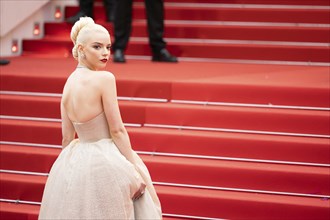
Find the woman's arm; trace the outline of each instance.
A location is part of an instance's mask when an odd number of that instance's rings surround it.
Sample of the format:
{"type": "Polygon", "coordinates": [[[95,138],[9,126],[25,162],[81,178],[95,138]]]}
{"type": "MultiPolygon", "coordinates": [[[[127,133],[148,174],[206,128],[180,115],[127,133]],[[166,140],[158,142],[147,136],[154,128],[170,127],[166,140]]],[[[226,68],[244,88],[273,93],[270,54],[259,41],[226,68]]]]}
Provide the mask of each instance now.
{"type": "Polygon", "coordinates": [[[102,99],[104,109],[107,119],[109,125],[110,133],[114,142],[120,151],[126,158],[130,162],[135,165],[134,157],[133,157],[131,145],[129,137],[125,127],[122,121],[117,98],[116,83],[114,75],[108,72],[104,72],[104,78],[101,83],[101,87],[102,99]]]}
{"type": "Polygon", "coordinates": [[[66,111],[62,102],[61,100],[61,110],[62,128],[62,147],[64,148],[74,139],[75,135],[75,131],[72,123],[68,117],[66,111]]]}
{"type": "MultiPolygon", "coordinates": [[[[129,161],[135,166],[136,166],[130,141],[128,134],[123,124],[119,108],[117,97],[115,77],[106,71],[104,79],[101,86],[102,90],[102,100],[104,109],[108,122],[111,135],[114,142],[120,151],[126,158],[129,161]]],[[[133,195],[132,199],[135,200],[139,199],[144,193],[146,186],[141,176],[141,183],[138,191],[133,195]]]]}

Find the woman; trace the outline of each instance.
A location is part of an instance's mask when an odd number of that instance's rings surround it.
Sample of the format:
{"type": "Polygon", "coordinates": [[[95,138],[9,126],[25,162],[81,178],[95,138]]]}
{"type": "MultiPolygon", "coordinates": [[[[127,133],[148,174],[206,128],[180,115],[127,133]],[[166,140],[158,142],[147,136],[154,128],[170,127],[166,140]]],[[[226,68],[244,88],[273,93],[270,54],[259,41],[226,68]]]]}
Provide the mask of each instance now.
{"type": "Polygon", "coordinates": [[[96,24],[91,18],[85,17],[75,23],[71,31],[71,38],[74,44],[73,53],[74,58],[78,60],[78,65],[76,69],[69,77],[64,87],[61,103],[62,131],[63,139],[62,143],[63,149],[53,166],[50,172],[45,188],[40,211],[39,219],[161,219],[161,207],[156,193],[153,186],[147,169],[140,158],[131,148],[129,137],[122,121],[117,100],[115,80],[114,76],[109,72],[99,70],[105,67],[110,55],[111,42],[109,33],[105,28],[96,24]],[[74,139],[76,131],[79,139],[74,139]]]}

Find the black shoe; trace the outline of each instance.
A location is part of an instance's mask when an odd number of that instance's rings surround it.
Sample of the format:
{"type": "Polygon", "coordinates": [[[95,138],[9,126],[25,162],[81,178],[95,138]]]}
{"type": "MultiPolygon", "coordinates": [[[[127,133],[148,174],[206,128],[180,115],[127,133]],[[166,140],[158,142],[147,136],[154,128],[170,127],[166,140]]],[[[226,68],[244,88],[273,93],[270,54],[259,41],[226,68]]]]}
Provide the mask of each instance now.
{"type": "Polygon", "coordinates": [[[115,62],[124,63],[126,62],[123,50],[116,49],[118,50],[115,50],[113,57],[113,61],[115,62]]]}
{"type": "Polygon", "coordinates": [[[159,53],[154,53],[152,57],[152,61],[161,62],[178,62],[177,57],[176,57],[172,55],[164,48],[165,49],[160,50],[159,53]]]}
{"type": "Polygon", "coordinates": [[[83,12],[81,11],[80,10],[77,14],[66,19],[66,23],[67,22],[71,24],[74,24],[76,22],[81,18],[79,17],[85,17],[89,15],[87,15],[83,12]]]}
{"type": "Polygon", "coordinates": [[[0,60],[0,65],[6,65],[10,63],[10,61],[9,60],[1,59],[0,60]]]}

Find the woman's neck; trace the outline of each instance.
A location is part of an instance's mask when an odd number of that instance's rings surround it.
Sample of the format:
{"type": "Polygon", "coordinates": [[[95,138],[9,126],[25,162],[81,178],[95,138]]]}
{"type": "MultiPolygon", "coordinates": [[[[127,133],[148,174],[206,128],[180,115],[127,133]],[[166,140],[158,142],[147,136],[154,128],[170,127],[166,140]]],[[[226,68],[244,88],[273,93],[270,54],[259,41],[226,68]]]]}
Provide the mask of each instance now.
{"type": "Polygon", "coordinates": [[[82,68],[94,71],[98,70],[96,69],[91,67],[81,62],[79,62],[77,66],[77,68],[82,68]]]}

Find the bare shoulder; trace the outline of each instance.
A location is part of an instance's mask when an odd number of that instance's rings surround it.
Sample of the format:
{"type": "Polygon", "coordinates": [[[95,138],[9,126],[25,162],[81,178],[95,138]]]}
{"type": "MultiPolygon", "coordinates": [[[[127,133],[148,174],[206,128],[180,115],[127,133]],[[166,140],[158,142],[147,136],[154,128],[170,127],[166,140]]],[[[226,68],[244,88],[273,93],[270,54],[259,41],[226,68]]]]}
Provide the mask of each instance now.
{"type": "Polygon", "coordinates": [[[71,73],[68,78],[67,78],[63,88],[63,93],[68,90],[69,86],[70,87],[73,76],[73,73],[71,73]]]}
{"type": "Polygon", "coordinates": [[[111,80],[115,80],[115,78],[114,74],[108,71],[99,71],[99,75],[102,80],[108,80],[106,81],[111,80]]]}
{"type": "Polygon", "coordinates": [[[62,91],[61,104],[65,104],[68,100],[69,94],[71,92],[73,76],[73,73],[71,73],[69,77],[67,79],[65,83],[62,91]]]}
{"type": "Polygon", "coordinates": [[[106,71],[101,71],[97,74],[99,75],[98,80],[99,88],[104,91],[104,90],[108,90],[110,88],[115,88],[116,81],[115,78],[114,74],[110,72],[106,71]]]}

